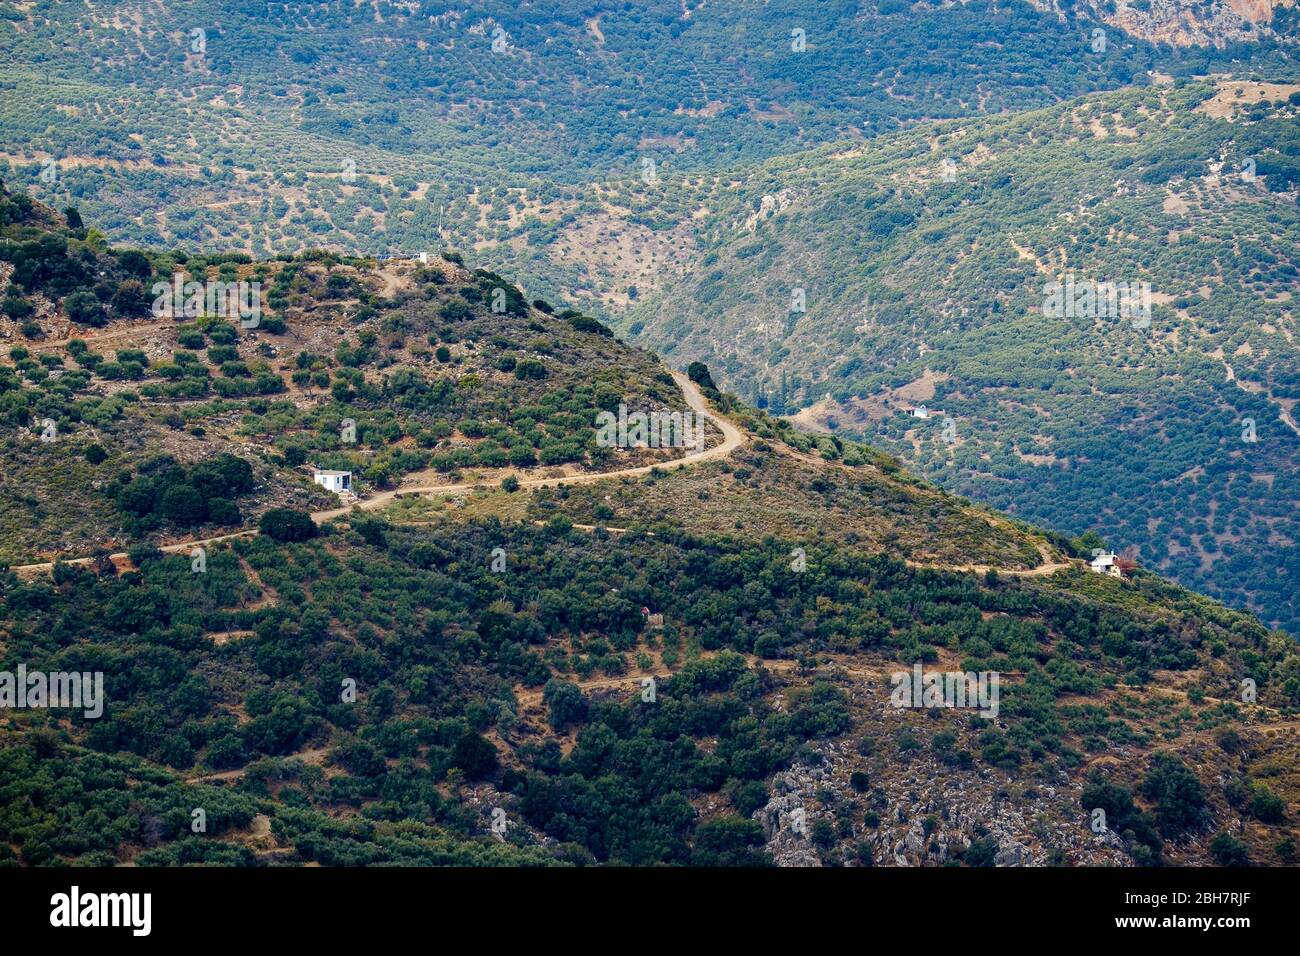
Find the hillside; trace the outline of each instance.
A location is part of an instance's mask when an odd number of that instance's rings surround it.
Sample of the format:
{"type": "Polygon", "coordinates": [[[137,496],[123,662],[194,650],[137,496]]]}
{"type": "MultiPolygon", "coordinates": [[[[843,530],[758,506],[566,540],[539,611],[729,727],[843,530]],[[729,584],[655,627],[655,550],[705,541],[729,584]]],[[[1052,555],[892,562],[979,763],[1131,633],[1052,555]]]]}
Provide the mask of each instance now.
{"type": "MultiPolygon", "coordinates": [[[[293,267],[341,283],[355,262],[456,247],[520,282],[524,298],[564,301],[680,362],[703,358],[726,387],[807,427],[863,436],[953,492],[1075,535],[1094,529],[1112,546],[1186,584],[1297,632],[1293,340],[1295,121],[1297,8],[1289,2],[1155,0],[927,3],[785,0],[756,10],[741,0],[512,4],[376,3],[364,8],[80,1],[9,6],[0,16],[0,176],[59,209],[75,206],[113,241],[153,249],[237,249],[236,278],[253,262],[332,250],[328,265],[293,267]],[[1106,280],[1150,282],[1158,329],[1141,337],[1036,320],[1034,283],[1076,269],[1106,280]],[[950,443],[906,424],[900,410],[924,401],[962,419],[950,443]],[[808,312],[781,314],[798,287],[808,312]],[[1050,368],[1039,363],[1038,341],[1058,350],[1050,368]],[[1168,451],[1150,471],[1152,447],[1168,451]]],[[[98,497],[77,493],[78,509],[40,517],[41,535],[14,551],[23,523],[0,516],[0,557],[22,561],[91,545],[82,517],[111,520],[98,497]]],[[[400,278],[392,269],[365,291],[382,299],[400,278]]],[[[67,476],[31,462],[36,489],[67,476]]],[[[391,478],[416,466],[409,460],[377,464],[391,478]]],[[[20,340],[25,314],[0,324],[20,340]]]]}
{"type": "Polygon", "coordinates": [[[1290,637],[1139,569],[1118,580],[1086,570],[1087,544],[1008,519],[909,476],[889,454],[834,436],[811,436],[718,390],[702,365],[679,377],[583,315],[523,300],[508,280],[455,261],[381,263],[314,255],[261,262],[114,249],[78,221],[6,190],[0,197],[6,297],[33,310],[9,336],[0,400],[11,427],[5,441],[4,514],[20,514],[5,546],[22,556],[93,541],[101,558],[0,571],[0,669],[102,671],[104,713],[6,708],[0,720],[0,863],[551,865],[555,864],[1014,865],[1294,862],[1299,788],[1294,727],[1300,704],[1300,657],[1290,637]],[[212,316],[132,316],[140,291],[176,275],[262,276],[268,307],[251,326],[212,316]],[[699,410],[711,423],[703,450],[611,450],[592,440],[593,422],[612,400],[632,407],[699,410]],[[1000,675],[988,717],[967,708],[896,708],[890,675],[913,667],[1000,675]],[[310,483],[297,460],[356,473],[360,500],[348,508],[310,483]],[[333,438],[346,412],[356,418],[356,446],[333,438]]]}
{"type": "Polygon", "coordinates": [[[349,255],[427,251],[440,234],[456,248],[492,247],[490,260],[527,276],[545,296],[567,287],[620,295],[639,283],[600,255],[600,234],[612,231],[636,246],[663,237],[648,211],[675,202],[670,194],[641,199],[638,183],[689,174],[707,179],[730,167],[853,136],[869,138],[923,121],[1029,109],[1092,91],[1146,82],[1150,69],[1180,76],[1242,68],[1287,70],[1290,44],[1271,33],[1194,48],[1155,45],[1110,27],[1104,49],[1093,50],[1094,13],[1041,11],[1021,0],[928,3],[791,0],[763,4],[762,26],[747,0],[552,3],[456,2],[291,5],[203,0],[188,2],[76,2],[7,5],[0,21],[0,119],[6,131],[0,174],[57,207],[74,202],[118,242],[239,250],[261,257],[324,246],[349,255]]]}
{"type": "Polygon", "coordinates": [[[4,440],[15,467],[0,486],[13,505],[0,523],[0,558],[13,562],[66,551],[83,552],[138,532],[213,528],[204,514],[141,512],[155,502],[112,490],[125,468],[148,476],[225,453],[252,460],[253,473],[224,525],[239,524],[239,507],[253,518],[273,504],[326,505],[336,499],[311,483],[311,467],[355,471],[359,495],[397,486],[502,479],[525,470],[549,478],[665,459],[672,451],[598,448],[589,427],[596,412],[625,402],[667,412],[680,399],[675,383],[650,355],[612,341],[608,328],[574,311],[525,301],[518,289],[493,272],[466,269],[453,258],[429,262],[346,259],[323,253],[256,263],[241,255],[202,257],[109,248],[97,231],[70,227],[47,209],[0,189],[0,220],[6,240],[0,279],[6,289],[0,325],[5,422],[15,429],[4,440]],[[171,302],[174,276],[182,283],[257,283],[266,307],[254,318],[173,314],[192,301],[171,302]],[[54,423],[46,442],[31,419],[54,423]],[[77,504],[70,508],[47,508],[54,499],[77,504]]]}
{"type": "Polygon", "coordinates": [[[879,138],[869,145],[840,144],[767,162],[694,226],[698,247],[691,265],[628,313],[627,326],[673,362],[705,361],[721,382],[756,404],[815,429],[864,438],[950,490],[1073,535],[1094,529],[1111,546],[1195,588],[1300,632],[1296,595],[1300,448],[1300,359],[1294,303],[1300,242],[1300,85],[1221,81],[1100,94],[1015,116],[949,123],[879,138]],[[1050,286],[1133,288],[1137,312],[1105,311],[1105,299],[1052,314],[1050,286]],[[936,412],[928,422],[907,414],[922,403],[936,412]]]}

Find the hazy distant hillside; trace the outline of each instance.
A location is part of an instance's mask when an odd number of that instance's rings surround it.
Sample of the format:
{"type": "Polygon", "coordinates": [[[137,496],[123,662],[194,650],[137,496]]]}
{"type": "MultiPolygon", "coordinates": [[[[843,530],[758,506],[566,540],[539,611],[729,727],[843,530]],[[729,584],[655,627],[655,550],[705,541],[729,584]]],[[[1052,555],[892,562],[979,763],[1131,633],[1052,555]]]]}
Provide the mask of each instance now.
{"type": "Polygon", "coordinates": [[[601,181],[722,168],[849,136],[870,136],[920,120],[1025,109],[1093,90],[1146,81],[1150,69],[1185,75],[1250,63],[1257,70],[1281,62],[1271,40],[1204,51],[1155,47],[1110,27],[1099,46],[1091,19],[1040,11],[1020,0],[952,4],[791,0],[760,4],[738,0],[519,4],[451,2],[291,5],[250,2],[145,3],[137,1],[11,5],[0,19],[0,113],[9,178],[56,204],[75,201],[116,239],[154,244],[215,245],[264,255],[323,245],[358,254],[430,248],[442,228],[454,246],[508,241],[546,250],[522,271],[535,283],[606,286],[608,269],[585,274],[559,247],[598,244],[602,195],[590,184],[593,170],[601,181]]]}
{"type": "Polygon", "coordinates": [[[738,392],[780,413],[807,408],[804,423],[868,436],[951,489],[1071,533],[1097,528],[1110,544],[1190,585],[1300,630],[1296,601],[1300,439],[1300,352],[1294,304],[1300,231],[1300,85],[1227,84],[1105,94],[1013,117],[954,123],[770,161],[736,188],[709,198],[714,207],[694,228],[698,248],[691,266],[630,314],[644,342],[679,362],[700,358],[738,392]],[[1045,286],[1071,276],[1083,283],[1149,284],[1150,317],[1046,315],[1045,286]],[[922,402],[952,418],[917,421],[906,412],[922,402]]]}

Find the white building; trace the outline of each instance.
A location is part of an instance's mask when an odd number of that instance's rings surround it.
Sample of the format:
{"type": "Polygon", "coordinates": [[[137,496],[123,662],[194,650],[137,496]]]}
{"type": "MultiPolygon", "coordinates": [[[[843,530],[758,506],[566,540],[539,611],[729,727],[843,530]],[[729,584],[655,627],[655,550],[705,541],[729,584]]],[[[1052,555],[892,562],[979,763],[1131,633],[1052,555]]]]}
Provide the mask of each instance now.
{"type": "Polygon", "coordinates": [[[1117,560],[1117,556],[1112,552],[1102,552],[1094,556],[1090,563],[1090,567],[1094,572],[1117,577],[1122,577],[1122,572],[1117,560]]]}
{"type": "Polygon", "coordinates": [[[340,494],[352,494],[351,471],[315,470],[313,477],[314,482],[328,490],[340,494]]]}
{"type": "Polygon", "coordinates": [[[930,410],[923,404],[912,408],[909,412],[909,416],[920,419],[927,419],[934,416],[944,416],[943,410],[930,410]]]}

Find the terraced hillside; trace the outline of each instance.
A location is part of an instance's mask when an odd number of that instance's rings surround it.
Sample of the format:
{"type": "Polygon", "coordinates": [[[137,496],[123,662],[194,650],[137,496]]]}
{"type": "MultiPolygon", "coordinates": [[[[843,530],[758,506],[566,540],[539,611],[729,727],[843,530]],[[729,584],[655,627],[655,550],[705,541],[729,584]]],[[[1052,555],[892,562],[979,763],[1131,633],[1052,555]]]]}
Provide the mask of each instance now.
{"type": "Polygon", "coordinates": [[[0,406],[9,417],[3,511],[23,513],[23,548],[49,537],[45,512],[77,511],[84,538],[126,540],[125,554],[0,571],[0,672],[84,671],[103,675],[102,712],[6,705],[0,713],[0,865],[171,865],[987,865],[1295,863],[1300,787],[1294,728],[1300,705],[1300,656],[1291,637],[1141,570],[1116,580],[1086,570],[1087,545],[977,507],[907,474],[890,455],[833,435],[809,435],[720,391],[703,365],[679,379],[584,316],[524,303],[506,280],[454,262],[385,264],[320,256],[260,262],[130,252],[9,191],[0,203],[9,298],[30,304],[36,325],[0,377],[0,406]],[[717,442],[695,458],[592,446],[586,439],[608,388],[643,407],[702,409],[717,442]],[[268,310],[249,327],[216,316],[131,318],[136,281],[230,273],[266,278],[268,310]],[[310,484],[293,474],[294,450],[365,474],[358,506],[308,515],[310,484]],[[979,701],[907,707],[894,687],[912,669],[973,675],[979,701]],[[487,461],[492,442],[543,457],[556,443],[583,451],[547,478],[538,466],[487,461]],[[91,469],[75,483],[46,486],[32,511],[12,496],[60,469],[91,469]],[[389,497],[373,466],[435,486],[389,497]],[[357,446],[329,440],[344,411],[356,415],[357,446]],[[167,431],[184,433],[170,462],[155,457],[167,431]],[[414,344],[427,330],[448,355],[421,356],[414,344]],[[95,361],[94,336],[113,336],[114,357],[95,361]],[[259,532],[211,540],[213,525],[259,532]],[[491,311],[495,290],[512,307],[491,311]]]}
{"type": "Polygon", "coordinates": [[[0,282],[6,290],[0,329],[5,454],[14,465],[1,483],[0,558],[13,563],[113,546],[142,533],[169,534],[234,527],[274,505],[325,507],[337,498],[312,484],[312,468],[354,471],[359,494],[401,485],[503,480],[529,474],[554,477],[664,460],[678,453],[671,449],[623,450],[599,446],[592,428],[596,413],[624,404],[647,410],[683,410],[677,385],[650,354],[614,342],[608,329],[578,312],[526,301],[517,288],[493,272],[464,269],[456,256],[431,262],[346,259],[327,254],[254,263],[242,255],[147,254],[108,246],[100,235],[0,186],[0,223],[6,242],[0,262],[0,282]],[[193,291],[241,284],[256,289],[257,315],[208,314],[206,297],[193,291]],[[220,453],[250,460],[253,472],[222,489],[223,478],[196,484],[185,469],[220,453]],[[215,514],[179,489],[170,505],[164,493],[174,483],[223,500],[215,514]]]}
{"type": "Polygon", "coordinates": [[[695,223],[692,265],[629,313],[629,330],[673,361],[705,360],[721,382],[757,404],[815,429],[865,437],[945,487],[1071,534],[1097,530],[1109,545],[1184,583],[1298,630],[1296,597],[1300,444],[1300,354],[1294,305],[1300,237],[1300,85],[1223,81],[1099,94],[1026,114],[945,124],[771,160],[695,223]],[[1103,282],[1134,291],[1149,307],[1127,314],[1083,294],[1103,282]],[[1052,310],[1051,287],[1069,282],[1078,308],[1052,310]],[[935,411],[927,421],[909,414],[921,404],[935,411]]]}
{"type": "MultiPolygon", "coordinates": [[[[1144,81],[1152,68],[1181,75],[1228,68],[1246,58],[1258,69],[1284,64],[1285,45],[1271,35],[1214,49],[1156,47],[1111,27],[1104,48],[1094,49],[1095,20],[1036,9],[1020,0],[939,5],[792,0],[763,4],[763,28],[755,25],[753,4],[737,0],[519,4],[449,2],[293,5],[246,2],[78,2],[7,5],[0,19],[0,115],[5,131],[0,172],[58,207],[74,201],[117,241],[242,250],[262,257],[324,245],[346,254],[408,253],[435,247],[441,232],[456,248],[492,244],[495,263],[527,246],[527,274],[547,295],[564,286],[610,287],[610,270],[597,261],[559,255],[609,224],[601,193],[655,176],[712,175],[733,165],[851,136],[869,137],[923,120],[1025,109],[1094,90],[1144,81]]],[[[660,226],[643,215],[616,224],[633,239],[660,226]]]]}

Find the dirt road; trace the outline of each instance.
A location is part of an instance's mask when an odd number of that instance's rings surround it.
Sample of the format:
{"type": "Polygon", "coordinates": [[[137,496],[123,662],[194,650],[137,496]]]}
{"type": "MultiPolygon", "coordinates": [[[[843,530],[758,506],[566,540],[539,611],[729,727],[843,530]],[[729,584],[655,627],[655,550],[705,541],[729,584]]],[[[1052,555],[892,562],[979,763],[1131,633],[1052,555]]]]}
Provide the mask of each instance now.
{"type": "MultiPolygon", "coordinates": [[[[611,478],[645,475],[655,469],[667,471],[729,456],[732,451],[746,443],[747,437],[731,422],[711,412],[698,388],[683,374],[674,372],[673,376],[679,385],[690,408],[716,426],[723,433],[723,441],[718,445],[666,462],[611,471],[550,478],[521,479],[520,488],[534,488],[593,483],[611,478]]],[[[400,497],[454,495],[488,487],[499,487],[499,482],[494,480],[441,485],[403,487],[378,493],[350,507],[335,508],[313,513],[312,518],[318,523],[345,515],[355,508],[367,511],[381,508],[400,497]]]]}
{"type": "MultiPolygon", "coordinates": [[[[531,488],[590,483],[612,478],[647,474],[655,468],[667,471],[725,457],[747,441],[747,436],[728,420],[714,414],[709,408],[698,388],[683,374],[674,372],[673,376],[681,389],[689,407],[712,423],[722,432],[723,441],[717,445],[666,462],[611,471],[550,478],[521,479],[520,488],[531,488]]],[[[370,511],[382,508],[399,497],[456,495],[484,488],[500,487],[498,480],[436,485],[403,487],[378,493],[352,505],[313,512],[311,518],[318,525],[335,518],[344,516],[356,509],[370,511]]],[[[166,553],[178,553],[240,537],[256,535],[257,529],[246,529],[241,531],[168,545],[159,549],[166,553]]],[[[41,562],[11,567],[16,573],[27,576],[50,572],[54,562],[41,562]]],[[[94,562],[94,556],[64,560],[68,564],[84,565],[94,562]]],[[[108,556],[112,559],[123,559],[127,556],[124,551],[108,556]]]]}
{"type": "MultiPolygon", "coordinates": [[[[665,462],[610,471],[549,478],[521,479],[520,488],[534,488],[593,483],[612,478],[645,475],[656,469],[668,471],[726,457],[748,441],[748,437],[730,421],[712,412],[696,385],[682,373],[674,372],[673,376],[691,409],[704,417],[722,432],[723,441],[717,445],[665,462]]],[[[399,497],[456,495],[499,486],[498,480],[435,485],[402,487],[378,493],[352,505],[313,512],[311,518],[318,525],[356,510],[369,511],[381,509],[399,497]]],[[[1067,562],[1054,562],[1047,548],[1040,544],[1040,551],[1045,563],[1032,569],[1006,569],[980,565],[948,566],[906,561],[911,567],[975,573],[984,573],[991,569],[1001,575],[1024,577],[1049,575],[1071,565],[1067,562]]],[[[246,529],[241,531],[162,546],[163,553],[179,553],[237,538],[257,535],[257,529],[246,529]]],[[[12,567],[13,571],[25,577],[50,572],[54,562],[42,562],[12,567]]],[[[66,560],[67,564],[85,565],[94,562],[93,556],[66,560]]],[[[109,559],[126,559],[126,552],[118,552],[109,559]]],[[[593,526],[577,525],[580,530],[594,530],[593,526]]],[[[616,533],[626,529],[609,528],[616,533]]]]}

